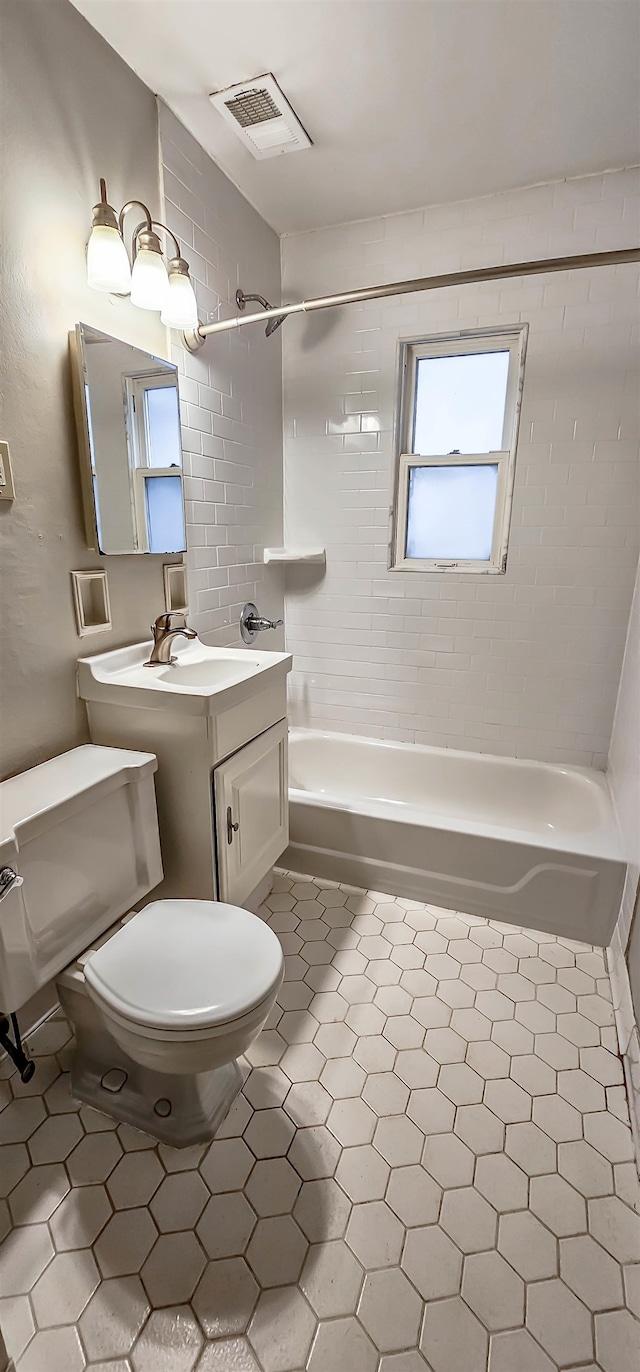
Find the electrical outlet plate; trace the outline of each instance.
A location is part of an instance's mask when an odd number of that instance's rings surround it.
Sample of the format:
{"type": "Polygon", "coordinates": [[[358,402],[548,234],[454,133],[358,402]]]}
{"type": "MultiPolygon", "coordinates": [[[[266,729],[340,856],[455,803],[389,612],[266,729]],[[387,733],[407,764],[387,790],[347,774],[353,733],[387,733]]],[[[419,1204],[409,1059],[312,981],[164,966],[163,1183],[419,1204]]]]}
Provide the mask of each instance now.
{"type": "Polygon", "coordinates": [[[13,500],[15,496],[12,471],[10,458],[9,445],[6,441],[0,441],[0,500],[13,500]]]}

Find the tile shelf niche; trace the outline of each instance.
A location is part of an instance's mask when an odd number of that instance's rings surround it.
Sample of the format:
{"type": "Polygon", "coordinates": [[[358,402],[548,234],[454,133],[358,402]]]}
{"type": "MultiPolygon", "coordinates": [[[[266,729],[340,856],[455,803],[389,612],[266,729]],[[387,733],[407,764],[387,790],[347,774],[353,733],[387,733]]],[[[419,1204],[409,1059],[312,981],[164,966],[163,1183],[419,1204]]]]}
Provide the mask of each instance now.
{"type": "Polygon", "coordinates": [[[291,563],[324,565],[326,561],[326,552],[324,548],[294,548],[279,547],[281,548],[264,548],[264,563],[291,563]]]}

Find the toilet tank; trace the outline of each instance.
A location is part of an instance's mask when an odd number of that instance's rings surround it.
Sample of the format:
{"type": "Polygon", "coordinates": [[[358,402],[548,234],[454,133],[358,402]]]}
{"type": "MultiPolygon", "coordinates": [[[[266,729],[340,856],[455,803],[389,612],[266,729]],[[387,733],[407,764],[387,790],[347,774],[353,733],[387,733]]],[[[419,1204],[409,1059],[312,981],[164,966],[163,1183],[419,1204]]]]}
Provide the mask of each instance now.
{"type": "Polygon", "coordinates": [[[85,744],[0,784],[0,868],[11,867],[24,880],[0,898],[0,1008],[5,1014],[17,1010],[41,987],[163,879],[154,784],[157,759],[153,754],[85,744]]]}

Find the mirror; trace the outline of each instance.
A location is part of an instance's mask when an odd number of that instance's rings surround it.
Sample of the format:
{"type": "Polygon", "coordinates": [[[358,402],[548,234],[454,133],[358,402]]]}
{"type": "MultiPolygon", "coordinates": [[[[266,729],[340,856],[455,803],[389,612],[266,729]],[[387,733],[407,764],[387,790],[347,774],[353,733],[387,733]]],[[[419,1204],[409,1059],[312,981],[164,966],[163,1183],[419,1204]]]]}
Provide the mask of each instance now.
{"type": "Polygon", "coordinates": [[[71,336],[75,406],[78,428],[88,545],[103,554],[180,553],[186,549],[182,470],[182,456],[177,367],[80,322],[71,336]]]}

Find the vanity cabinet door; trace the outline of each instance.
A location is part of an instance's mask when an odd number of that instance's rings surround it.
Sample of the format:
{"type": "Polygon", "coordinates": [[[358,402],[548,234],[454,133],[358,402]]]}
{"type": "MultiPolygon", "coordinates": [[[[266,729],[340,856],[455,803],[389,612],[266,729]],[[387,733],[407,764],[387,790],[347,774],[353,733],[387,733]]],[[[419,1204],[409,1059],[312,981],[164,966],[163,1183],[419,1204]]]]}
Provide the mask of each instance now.
{"type": "Polygon", "coordinates": [[[287,723],[284,719],[237,752],[214,771],[215,822],[219,888],[217,899],[240,906],[267,874],[287,847],[289,835],[288,811],[287,723]]]}

